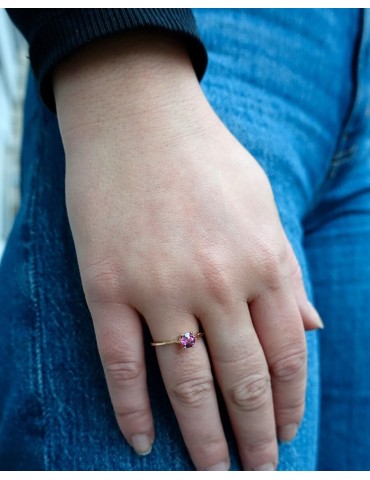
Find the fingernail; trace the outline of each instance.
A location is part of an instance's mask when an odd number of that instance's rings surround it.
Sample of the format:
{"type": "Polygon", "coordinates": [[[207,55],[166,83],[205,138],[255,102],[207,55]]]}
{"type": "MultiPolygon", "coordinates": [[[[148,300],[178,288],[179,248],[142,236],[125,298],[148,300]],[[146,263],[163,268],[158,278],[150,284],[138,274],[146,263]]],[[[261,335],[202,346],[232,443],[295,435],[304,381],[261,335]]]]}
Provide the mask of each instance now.
{"type": "Polygon", "coordinates": [[[319,314],[316,309],[312,304],[311,302],[308,302],[312,310],[312,312],[314,319],[315,323],[317,324],[320,329],[324,329],[324,325],[322,320],[319,314]]]}
{"type": "Polygon", "coordinates": [[[267,463],[259,466],[252,469],[254,471],[275,471],[275,465],[271,463],[267,463]]]}
{"type": "Polygon", "coordinates": [[[285,441],[287,442],[292,440],[296,435],[298,429],[298,425],[295,423],[291,423],[293,424],[290,424],[278,427],[278,431],[277,431],[279,439],[284,442],[285,441]]]}
{"type": "Polygon", "coordinates": [[[136,452],[140,455],[147,455],[151,452],[152,448],[152,444],[150,441],[148,436],[144,434],[137,434],[133,436],[131,440],[132,446],[136,452]]]}
{"type": "Polygon", "coordinates": [[[206,471],[228,471],[229,469],[229,467],[227,463],[225,462],[221,462],[217,464],[212,466],[212,467],[207,468],[206,471]]]}

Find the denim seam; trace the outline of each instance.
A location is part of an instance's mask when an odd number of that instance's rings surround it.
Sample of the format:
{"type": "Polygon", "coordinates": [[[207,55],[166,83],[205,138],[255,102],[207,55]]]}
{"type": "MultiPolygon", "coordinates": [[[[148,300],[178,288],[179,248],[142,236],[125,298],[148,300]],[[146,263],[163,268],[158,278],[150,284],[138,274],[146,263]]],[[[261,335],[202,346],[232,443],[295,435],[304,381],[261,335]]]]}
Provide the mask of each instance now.
{"type": "Polygon", "coordinates": [[[336,176],[339,168],[344,165],[351,161],[351,160],[358,151],[359,149],[357,144],[356,144],[341,152],[339,152],[334,156],[328,176],[326,179],[327,183],[332,179],[334,179],[336,176]]]}
{"type": "Polygon", "coordinates": [[[358,79],[361,57],[361,51],[365,30],[365,14],[364,9],[360,9],[359,30],[358,37],[354,51],[353,61],[356,66],[353,83],[354,85],[350,107],[349,108],[341,130],[335,143],[335,147],[330,162],[321,182],[313,193],[311,202],[305,216],[307,216],[314,210],[320,201],[321,197],[329,186],[332,180],[337,174],[338,167],[350,161],[353,155],[358,149],[357,143],[349,146],[345,142],[349,135],[349,130],[351,125],[356,117],[360,102],[359,93],[358,79]]]}
{"type": "MultiPolygon", "coordinates": [[[[354,69],[354,77],[353,81],[354,85],[354,92],[351,107],[348,112],[342,131],[342,133],[339,138],[334,156],[334,158],[344,155],[346,151],[357,145],[349,145],[346,142],[352,130],[351,127],[356,120],[361,106],[361,101],[362,97],[361,92],[361,86],[359,82],[361,66],[362,66],[362,53],[364,42],[366,39],[366,25],[365,12],[363,8],[360,9],[360,25],[358,37],[354,53],[354,63],[356,67],[354,69]]],[[[348,161],[350,158],[348,155],[348,161]]]]}
{"type": "MultiPolygon", "coordinates": [[[[37,388],[40,399],[40,406],[42,418],[42,423],[45,442],[43,442],[43,462],[45,470],[49,470],[48,440],[47,429],[46,427],[48,414],[45,401],[45,384],[44,380],[45,376],[43,369],[42,354],[44,342],[44,336],[40,306],[40,286],[38,280],[38,257],[36,225],[37,225],[37,210],[38,188],[37,182],[42,144],[39,136],[37,144],[37,155],[35,159],[35,163],[32,169],[31,184],[31,192],[35,192],[30,195],[29,218],[30,246],[30,266],[29,270],[30,298],[33,304],[35,315],[35,326],[33,338],[34,344],[35,361],[37,376],[37,388]]],[[[41,124],[40,117],[40,113],[38,110],[37,115],[37,122],[41,124]]]]}
{"type": "MultiPolygon", "coordinates": [[[[360,9],[361,15],[361,22],[360,31],[355,54],[356,63],[354,83],[355,83],[355,90],[353,103],[346,122],[344,126],[342,134],[339,140],[334,160],[340,158],[341,160],[340,164],[348,163],[351,160],[352,156],[358,149],[358,145],[355,143],[348,145],[348,139],[353,133],[353,125],[358,118],[359,114],[362,114],[363,88],[361,79],[363,78],[362,70],[363,64],[363,49],[365,48],[367,39],[369,34],[369,12],[365,9],[360,9]]],[[[334,170],[339,165],[334,163],[334,170]]],[[[334,177],[333,173],[330,177],[334,177]]]]}
{"type": "Polygon", "coordinates": [[[349,161],[351,156],[357,153],[358,149],[358,145],[354,144],[349,147],[345,149],[339,151],[333,156],[333,160],[332,162],[333,166],[337,166],[338,164],[347,163],[347,161],[349,161]]]}

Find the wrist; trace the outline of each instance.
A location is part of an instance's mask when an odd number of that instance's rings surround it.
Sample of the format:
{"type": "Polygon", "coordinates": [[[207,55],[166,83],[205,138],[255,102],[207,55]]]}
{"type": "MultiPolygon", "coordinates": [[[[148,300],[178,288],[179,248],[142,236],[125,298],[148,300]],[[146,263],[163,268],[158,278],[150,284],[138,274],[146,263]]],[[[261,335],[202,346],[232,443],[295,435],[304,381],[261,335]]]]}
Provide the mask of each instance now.
{"type": "Polygon", "coordinates": [[[108,129],[110,124],[118,121],[121,129],[132,127],[133,123],[138,122],[142,128],[153,120],[165,117],[166,113],[175,109],[182,112],[191,111],[203,96],[192,65],[184,45],[175,37],[158,32],[148,33],[139,32],[102,39],[82,49],[57,67],[54,73],[54,88],[58,117],[63,140],[68,136],[98,134],[104,124],[108,129]]]}

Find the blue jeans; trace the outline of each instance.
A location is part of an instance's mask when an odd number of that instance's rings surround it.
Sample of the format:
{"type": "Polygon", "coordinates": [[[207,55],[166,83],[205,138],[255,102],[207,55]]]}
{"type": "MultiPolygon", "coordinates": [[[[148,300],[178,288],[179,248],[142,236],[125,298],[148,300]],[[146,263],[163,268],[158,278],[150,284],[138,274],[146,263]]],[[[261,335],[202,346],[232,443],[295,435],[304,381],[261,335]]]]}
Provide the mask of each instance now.
{"type": "MultiPolygon", "coordinates": [[[[202,83],[205,93],[216,112],[235,136],[259,161],[269,176],[284,227],[301,264],[308,293],[320,312],[326,325],[324,331],[308,333],[308,379],[305,417],[295,441],[280,445],[280,470],[336,469],[341,470],[370,469],[370,159],[370,13],[358,10],[204,10],[195,10],[198,25],[209,52],[209,67],[202,83]]],[[[193,468],[164,389],[153,350],[146,337],[148,380],[156,430],[156,440],[151,454],[145,457],[137,456],[123,439],[116,424],[97,350],[91,318],[85,302],[65,207],[64,174],[64,154],[56,119],[41,103],[31,75],[27,94],[22,162],[22,203],[0,267],[0,469],[70,469],[185,470],[193,468]]],[[[234,470],[241,468],[225,410],[220,400],[234,470]]]]}

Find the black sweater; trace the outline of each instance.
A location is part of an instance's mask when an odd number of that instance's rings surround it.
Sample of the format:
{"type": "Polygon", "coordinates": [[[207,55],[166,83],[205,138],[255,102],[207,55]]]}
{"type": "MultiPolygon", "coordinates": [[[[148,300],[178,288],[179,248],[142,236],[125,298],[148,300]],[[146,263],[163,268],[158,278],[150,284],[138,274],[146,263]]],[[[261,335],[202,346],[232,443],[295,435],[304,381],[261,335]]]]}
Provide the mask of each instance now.
{"type": "Polygon", "coordinates": [[[41,96],[49,107],[54,108],[54,100],[51,83],[51,72],[54,66],[81,47],[98,38],[118,33],[142,29],[155,29],[170,32],[181,37],[186,45],[196,73],[199,79],[203,76],[207,63],[207,54],[204,46],[199,37],[194,18],[190,9],[142,9],[138,8],[130,9],[64,9],[6,9],[15,24],[23,34],[28,42],[31,65],[37,79],[41,96]]]}

